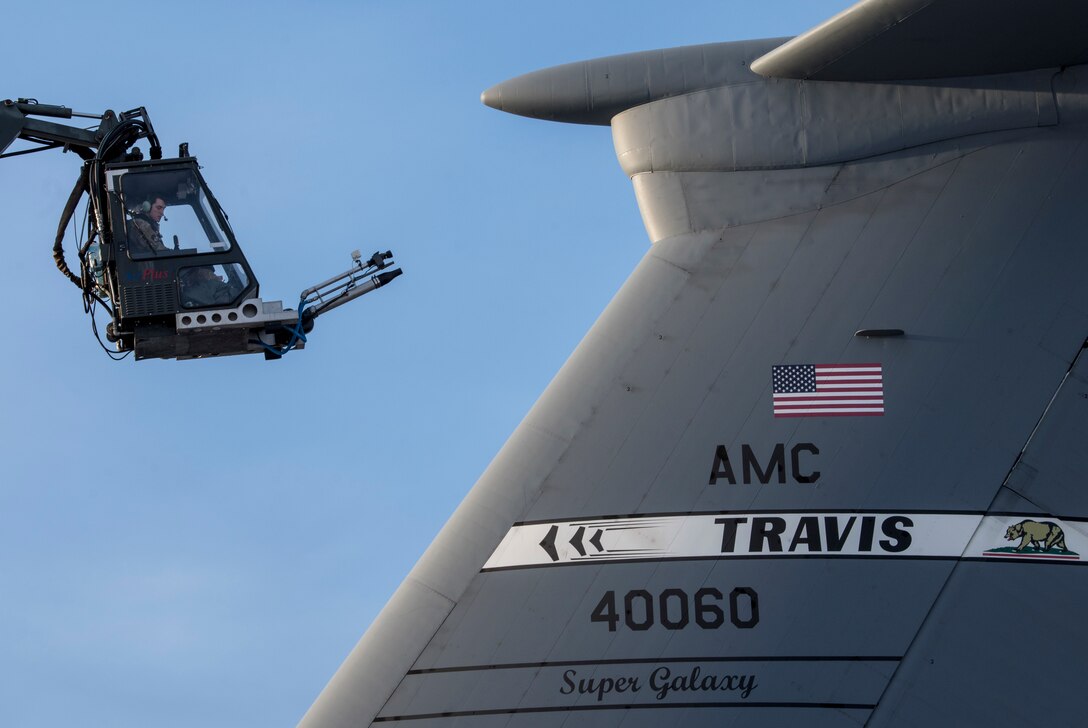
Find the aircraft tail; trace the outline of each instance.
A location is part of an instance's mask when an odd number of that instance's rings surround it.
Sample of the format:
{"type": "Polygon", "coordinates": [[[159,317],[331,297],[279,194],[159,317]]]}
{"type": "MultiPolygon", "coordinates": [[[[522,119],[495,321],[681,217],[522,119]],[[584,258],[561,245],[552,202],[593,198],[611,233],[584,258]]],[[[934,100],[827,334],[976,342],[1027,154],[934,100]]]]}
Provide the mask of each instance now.
{"type": "Polygon", "coordinates": [[[1081,441],[1088,412],[1088,281],[1088,204],[1088,71],[1070,68],[921,83],[863,83],[746,78],[621,109],[611,120],[617,153],[633,184],[653,246],[441,532],[300,724],[306,728],[397,724],[474,726],[983,724],[1036,714],[1076,722],[1083,711],[1074,680],[1087,666],[1076,616],[1087,599],[1088,499],[1080,482],[1088,457],[1081,441]],[[1018,669],[1014,654],[1061,670],[1018,669]]]}

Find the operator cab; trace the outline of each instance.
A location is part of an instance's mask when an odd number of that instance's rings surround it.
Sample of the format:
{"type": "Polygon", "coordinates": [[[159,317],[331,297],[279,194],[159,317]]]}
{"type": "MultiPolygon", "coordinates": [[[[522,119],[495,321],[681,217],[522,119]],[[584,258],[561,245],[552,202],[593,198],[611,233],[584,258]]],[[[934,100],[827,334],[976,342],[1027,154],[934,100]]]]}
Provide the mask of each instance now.
{"type": "MultiPolygon", "coordinates": [[[[195,158],[117,163],[106,166],[105,173],[113,246],[118,328],[123,347],[135,349],[137,358],[168,357],[186,358],[244,353],[262,345],[254,341],[252,328],[241,325],[254,318],[241,316],[242,302],[259,300],[259,285],[221,209],[202,178],[195,158]],[[179,337],[178,316],[191,312],[189,329],[179,337]],[[203,315],[196,312],[215,309],[213,314],[203,315]]],[[[281,325],[297,317],[297,313],[276,316],[266,344],[288,336],[281,325]]],[[[262,316],[248,323],[261,324],[262,316]]]]}
{"type": "Polygon", "coordinates": [[[184,310],[230,306],[245,298],[258,295],[258,284],[221,211],[200,175],[195,159],[112,165],[106,172],[117,255],[117,274],[121,295],[119,308],[122,319],[159,315],[172,316],[184,310]]]}

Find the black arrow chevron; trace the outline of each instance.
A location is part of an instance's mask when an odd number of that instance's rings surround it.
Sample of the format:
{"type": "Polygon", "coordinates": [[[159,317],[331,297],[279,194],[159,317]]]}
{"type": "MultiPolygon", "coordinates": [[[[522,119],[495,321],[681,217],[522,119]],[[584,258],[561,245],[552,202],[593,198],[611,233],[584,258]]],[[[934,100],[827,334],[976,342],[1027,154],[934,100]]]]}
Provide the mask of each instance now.
{"type": "Polygon", "coordinates": [[[590,540],[591,544],[596,547],[597,551],[600,552],[604,551],[603,547],[601,543],[601,538],[603,534],[603,530],[599,528],[590,540]]]}
{"type": "Polygon", "coordinates": [[[585,527],[579,527],[569,543],[575,547],[575,548],[581,556],[586,556],[586,552],[583,546],[582,541],[585,531],[585,527]]]}
{"type": "Polygon", "coordinates": [[[545,551],[553,561],[558,561],[559,559],[555,544],[556,537],[558,533],[558,525],[552,525],[549,531],[543,540],[539,544],[545,551]]]}

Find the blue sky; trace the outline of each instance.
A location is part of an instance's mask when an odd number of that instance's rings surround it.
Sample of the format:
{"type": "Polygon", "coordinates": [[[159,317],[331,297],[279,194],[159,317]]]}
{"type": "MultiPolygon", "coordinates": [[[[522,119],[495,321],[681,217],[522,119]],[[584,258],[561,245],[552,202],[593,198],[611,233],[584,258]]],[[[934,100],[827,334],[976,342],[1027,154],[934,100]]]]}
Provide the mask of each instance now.
{"type": "Polygon", "coordinates": [[[350,250],[393,249],[406,274],[393,285],[320,319],[307,349],[273,363],[256,356],[192,362],[111,362],[97,347],[75,288],[56,272],[49,254],[58,216],[79,169],[79,158],[55,151],[0,161],[0,191],[7,257],[0,276],[8,300],[7,353],[0,360],[0,438],[5,465],[0,482],[0,725],[22,728],[53,726],[293,726],[649,246],[629,184],[615,160],[608,128],[558,125],[501,114],[480,104],[479,92],[497,82],[542,67],[623,52],[799,33],[851,4],[846,0],[648,2],[401,2],[114,4],[36,3],[5,10],[4,83],[0,98],[26,96],[88,112],[146,106],[168,154],[188,141],[261,283],[262,296],[294,306],[300,290],[348,267],[350,250]]]}

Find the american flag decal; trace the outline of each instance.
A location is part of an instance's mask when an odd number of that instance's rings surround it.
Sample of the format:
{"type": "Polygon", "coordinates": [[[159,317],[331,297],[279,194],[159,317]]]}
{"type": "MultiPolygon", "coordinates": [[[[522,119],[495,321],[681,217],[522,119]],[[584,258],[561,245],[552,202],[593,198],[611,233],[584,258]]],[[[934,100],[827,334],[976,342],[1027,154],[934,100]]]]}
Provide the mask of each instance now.
{"type": "Polygon", "coordinates": [[[884,400],[881,364],[817,364],[813,365],[781,365],[772,367],[773,413],[775,417],[879,416],[884,414],[884,400]]]}

